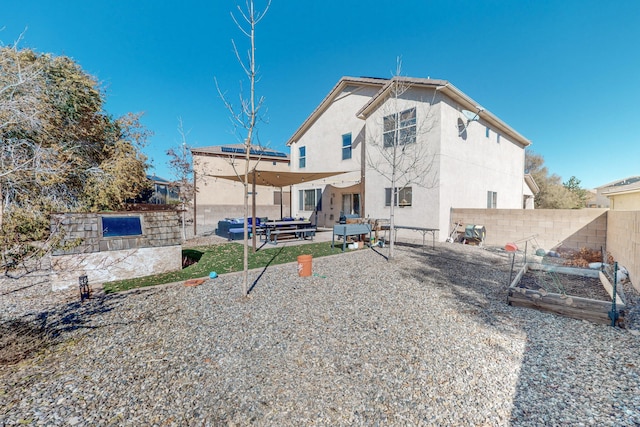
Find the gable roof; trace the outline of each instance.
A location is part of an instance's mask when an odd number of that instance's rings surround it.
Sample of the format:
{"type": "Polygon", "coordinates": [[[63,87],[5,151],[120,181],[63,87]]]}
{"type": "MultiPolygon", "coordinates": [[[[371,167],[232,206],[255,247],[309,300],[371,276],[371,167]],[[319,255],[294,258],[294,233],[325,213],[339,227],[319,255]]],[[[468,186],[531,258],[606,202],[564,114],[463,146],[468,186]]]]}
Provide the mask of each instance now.
{"type": "MultiPolygon", "coordinates": [[[[351,85],[374,87],[379,87],[379,91],[356,113],[357,117],[365,119],[382,104],[395,84],[402,83],[415,87],[430,88],[440,91],[466,109],[477,111],[479,106],[475,101],[446,80],[423,78],[413,78],[401,76],[396,76],[391,79],[364,77],[350,77],[346,76],[341,79],[297,130],[287,142],[287,147],[297,141],[313,124],[319,118],[346,86],[351,85]]],[[[480,118],[504,135],[509,137],[524,147],[531,145],[530,141],[487,110],[482,110],[479,114],[480,118]]]]}
{"type": "Polygon", "coordinates": [[[630,176],[632,177],[628,177],[621,179],[596,187],[597,191],[599,189],[604,189],[610,187],[618,187],[623,186],[634,183],[640,181],[640,176],[630,176]]]}
{"type": "Polygon", "coordinates": [[[463,108],[476,112],[479,118],[490,125],[494,130],[499,130],[501,134],[509,137],[524,147],[531,145],[531,142],[504,122],[490,112],[481,108],[477,102],[457,88],[449,82],[445,80],[425,78],[413,78],[401,76],[396,76],[386,82],[385,86],[367,103],[355,114],[360,118],[365,119],[379,107],[389,96],[392,89],[398,84],[402,84],[412,88],[428,88],[441,92],[453,100],[463,108]]]}
{"type": "Polygon", "coordinates": [[[601,192],[602,195],[608,196],[624,194],[640,192],[640,180],[635,180],[630,183],[626,184],[612,185],[608,187],[603,189],[601,192]]]}
{"type": "Polygon", "coordinates": [[[341,92],[349,85],[376,87],[383,87],[388,79],[368,77],[352,77],[344,76],[339,81],[326,96],[306,120],[302,124],[290,138],[285,145],[289,146],[297,141],[315,122],[324,112],[341,92]]]}

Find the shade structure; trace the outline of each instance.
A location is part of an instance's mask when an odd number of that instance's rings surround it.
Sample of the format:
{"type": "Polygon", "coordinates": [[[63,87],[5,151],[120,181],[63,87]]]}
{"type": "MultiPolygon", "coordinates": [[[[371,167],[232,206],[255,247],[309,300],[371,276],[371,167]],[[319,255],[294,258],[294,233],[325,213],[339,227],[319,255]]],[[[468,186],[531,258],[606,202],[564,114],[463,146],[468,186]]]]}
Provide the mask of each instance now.
{"type": "MultiPolygon", "coordinates": [[[[300,172],[278,171],[264,171],[256,170],[250,172],[248,176],[248,183],[253,184],[255,178],[255,184],[265,186],[284,187],[309,182],[341,174],[351,172],[349,171],[323,172],[300,172]]],[[[240,182],[244,182],[244,175],[212,175],[213,177],[240,182]]]]}

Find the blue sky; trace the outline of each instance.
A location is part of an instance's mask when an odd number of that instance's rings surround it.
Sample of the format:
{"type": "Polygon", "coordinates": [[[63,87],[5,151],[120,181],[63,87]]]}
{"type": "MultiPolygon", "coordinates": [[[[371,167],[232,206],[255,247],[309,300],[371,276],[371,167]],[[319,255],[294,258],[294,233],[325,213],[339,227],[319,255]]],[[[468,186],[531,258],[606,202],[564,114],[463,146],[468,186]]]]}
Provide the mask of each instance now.
{"type": "MultiPolygon", "coordinates": [[[[260,143],[286,152],[286,141],[343,75],[391,77],[397,57],[402,56],[404,76],[446,79],[533,142],[533,150],[544,156],[546,167],[566,180],[575,175],[586,189],[639,173],[640,147],[636,123],[640,120],[640,2],[633,0],[610,1],[570,0],[542,1],[435,1],[273,0],[270,10],[257,29],[257,57],[260,68],[259,95],[265,96],[265,122],[259,124],[260,143]]],[[[231,38],[245,51],[248,45],[229,15],[243,1],[153,0],[25,0],[5,2],[0,13],[0,41],[10,45],[27,26],[21,46],[74,58],[88,72],[102,81],[107,97],[106,111],[116,116],[129,112],[144,112],[143,123],[154,133],[145,149],[159,176],[170,178],[165,150],[179,144],[178,117],[182,117],[190,146],[202,146],[236,143],[229,116],[215,89],[214,78],[235,102],[243,75],[232,49],[231,38]]]]}

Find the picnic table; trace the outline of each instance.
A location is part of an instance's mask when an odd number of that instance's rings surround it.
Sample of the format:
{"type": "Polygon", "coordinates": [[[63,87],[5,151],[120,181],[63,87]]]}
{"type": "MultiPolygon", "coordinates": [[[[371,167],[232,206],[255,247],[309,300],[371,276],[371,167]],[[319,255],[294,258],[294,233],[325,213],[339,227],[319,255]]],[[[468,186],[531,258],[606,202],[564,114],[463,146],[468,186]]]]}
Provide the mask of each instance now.
{"type": "Polygon", "coordinates": [[[281,220],[279,221],[267,221],[261,224],[262,225],[261,236],[264,236],[265,241],[275,244],[277,244],[278,235],[292,236],[299,239],[305,239],[309,236],[313,241],[316,231],[316,227],[308,220],[281,220]]]}

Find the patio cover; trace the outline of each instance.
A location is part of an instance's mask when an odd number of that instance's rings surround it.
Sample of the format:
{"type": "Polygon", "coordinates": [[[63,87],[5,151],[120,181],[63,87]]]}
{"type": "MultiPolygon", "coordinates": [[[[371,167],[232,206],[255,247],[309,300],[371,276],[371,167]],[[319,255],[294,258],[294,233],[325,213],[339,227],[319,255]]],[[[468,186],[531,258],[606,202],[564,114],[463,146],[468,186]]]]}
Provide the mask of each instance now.
{"type": "MultiPolygon", "coordinates": [[[[264,171],[256,170],[250,172],[248,176],[249,184],[254,184],[255,177],[255,185],[271,186],[276,187],[284,187],[313,181],[349,172],[351,171],[325,172],[299,172],[277,171],[264,171]]],[[[244,181],[244,175],[210,175],[214,177],[240,182],[244,181]]]]}

